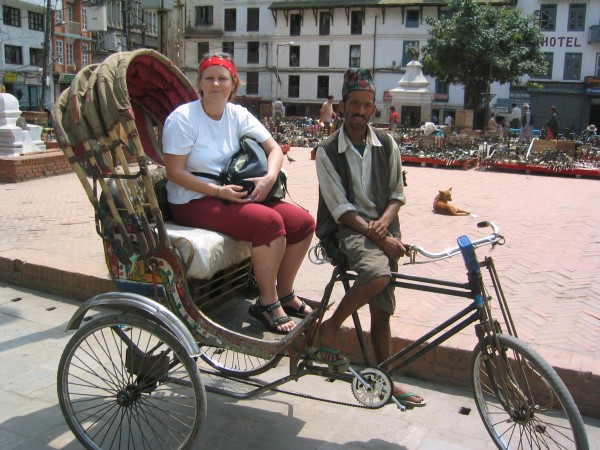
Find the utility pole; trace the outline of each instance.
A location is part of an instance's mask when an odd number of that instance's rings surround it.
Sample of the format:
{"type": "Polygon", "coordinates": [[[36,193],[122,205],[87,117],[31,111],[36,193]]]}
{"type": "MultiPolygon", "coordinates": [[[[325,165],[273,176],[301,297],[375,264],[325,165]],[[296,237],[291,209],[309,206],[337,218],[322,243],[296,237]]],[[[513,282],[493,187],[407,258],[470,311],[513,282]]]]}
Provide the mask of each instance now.
{"type": "Polygon", "coordinates": [[[52,40],[54,21],[54,13],[52,9],[51,0],[47,0],[45,14],[44,40],[43,45],[43,57],[42,80],[41,100],[40,103],[43,110],[46,99],[49,86],[48,85],[48,79],[52,70],[51,66],[53,62],[52,56],[52,50],[53,38],[52,40]]]}

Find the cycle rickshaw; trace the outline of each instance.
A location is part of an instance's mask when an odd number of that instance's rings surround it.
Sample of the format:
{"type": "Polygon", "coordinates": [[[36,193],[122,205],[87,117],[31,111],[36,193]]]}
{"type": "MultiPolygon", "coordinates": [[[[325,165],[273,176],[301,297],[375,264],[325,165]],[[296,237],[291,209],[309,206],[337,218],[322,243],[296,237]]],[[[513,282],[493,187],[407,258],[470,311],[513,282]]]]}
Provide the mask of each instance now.
{"type": "MultiPolygon", "coordinates": [[[[485,222],[480,225],[493,228],[491,235],[472,241],[464,235],[458,239],[458,246],[435,254],[411,245],[412,259],[419,253],[435,260],[462,254],[468,273],[464,283],[395,274],[392,282],[400,288],[435,292],[468,300],[465,308],[378,366],[371,365],[357,314],[353,315],[364,359],[364,368],[353,365],[340,369],[316,362],[306,350],[314,345],[315,336],[337,282],[348,289],[355,276],[340,263],[335,265],[319,306],[285,336],[270,334],[256,324],[246,322],[252,278],[248,244],[236,242],[217,233],[179,227],[169,222],[164,189],[165,174],[162,168],[161,127],[168,114],[179,104],[197,99],[198,93],[185,77],[168,59],[151,49],[113,54],[100,64],[84,68],[57,101],[53,113],[57,138],[95,209],[97,230],[103,240],[107,266],[118,291],[98,295],[81,305],[66,329],[77,330],[67,345],[59,362],[57,385],[60,407],[71,430],[86,448],[191,448],[207,416],[206,391],[247,399],[309,374],[347,381],[359,405],[376,410],[390,404],[405,409],[392,395],[392,372],[411,363],[472,323],[479,342],[473,352],[471,371],[476,404],[487,431],[498,448],[588,448],[583,422],[571,395],[553,369],[539,355],[518,339],[492,258],[476,259],[475,247],[504,243],[496,225],[485,222]],[[200,359],[221,375],[244,380],[270,370],[284,358],[289,362],[289,374],[275,381],[255,384],[252,390],[242,393],[204,384],[197,364],[200,359]],[[108,312],[82,324],[87,313],[97,307],[107,307],[108,312]],[[502,321],[493,319],[491,302],[496,298],[502,321]],[[483,280],[486,273],[492,285],[483,280]]],[[[327,256],[317,246],[312,257],[324,262],[327,256]]]]}

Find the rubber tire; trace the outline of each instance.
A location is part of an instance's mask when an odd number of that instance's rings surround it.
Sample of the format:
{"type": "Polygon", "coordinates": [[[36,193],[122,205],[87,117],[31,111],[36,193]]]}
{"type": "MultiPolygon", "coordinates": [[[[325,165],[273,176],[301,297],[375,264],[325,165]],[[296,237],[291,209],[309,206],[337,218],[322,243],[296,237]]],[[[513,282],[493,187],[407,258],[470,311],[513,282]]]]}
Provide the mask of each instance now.
{"type": "Polygon", "coordinates": [[[200,348],[201,351],[200,356],[207,364],[222,373],[234,377],[245,378],[261,374],[276,366],[282,358],[282,355],[276,355],[269,359],[256,357],[243,353],[228,349],[203,345],[200,348]]]}
{"type": "Polygon", "coordinates": [[[188,354],[182,344],[168,331],[155,322],[143,317],[130,314],[114,314],[94,319],[79,329],[69,341],[60,359],[57,377],[57,387],[60,407],[69,427],[80,442],[88,449],[111,448],[158,448],[181,449],[191,448],[193,441],[206,421],[207,397],[195,360],[188,354]],[[145,382],[127,368],[127,358],[130,365],[145,364],[146,370],[160,371],[159,379],[145,382]],[[134,342],[145,357],[152,353],[155,359],[146,361],[138,359],[139,353],[133,356],[127,351],[125,341],[116,333],[122,333],[134,342]],[[186,409],[174,417],[178,407],[186,409]],[[129,405],[123,405],[123,397],[129,400],[129,405]]]}
{"type": "MultiPolygon", "coordinates": [[[[513,336],[500,334],[498,340],[501,347],[511,358],[516,353],[525,364],[520,364],[527,373],[526,377],[521,376],[514,380],[518,385],[520,390],[529,396],[534,395],[534,401],[529,403],[540,406],[553,400],[555,409],[552,410],[552,417],[541,410],[536,411],[521,423],[511,417],[506,409],[499,401],[497,397],[509,398],[501,393],[497,395],[490,386],[487,368],[483,359],[480,344],[475,347],[471,365],[471,379],[477,408],[487,430],[498,449],[570,448],[580,450],[589,450],[588,442],[583,421],[575,403],[567,388],[554,370],[540,355],[523,342],[513,336]],[[550,421],[557,422],[556,414],[559,413],[561,423],[565,428],[551,437],[561,440],[567,439],[564,447],[559,447],[552,439],[544,438],[542,432],[554,431],[550,421]],[[506,414],[506,420],[501,420],[501,413],[506,414]],[[542,394],[552,394],[548,400],[542,394]],[[526,379],[528,384],[522,383],[526,379]]],[[[498,357],[491,361],[493,376],[498,376],[498,357]]],[[[512,363],[511,368],[516,369],[518,364],[512,363]]]]}

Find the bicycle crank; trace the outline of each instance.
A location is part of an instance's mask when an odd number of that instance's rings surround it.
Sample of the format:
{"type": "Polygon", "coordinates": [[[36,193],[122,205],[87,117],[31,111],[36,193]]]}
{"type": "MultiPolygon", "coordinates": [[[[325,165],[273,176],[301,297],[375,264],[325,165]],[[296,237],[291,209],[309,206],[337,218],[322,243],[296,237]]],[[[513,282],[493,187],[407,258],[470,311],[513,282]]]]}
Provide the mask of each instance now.
{"type": "Polygon", "coordinates": [[[398,407],[405,412],[405,407],[397,402],[392,396],[393,390],[393,383],[390,377],[383,371],[377,368],[371,367],[366,368],[359,372],[350,367],[349,370],[354,377],[352,381],[352,392],[357,401],[367,408],[374,409],[381,408],[390,402],[390,399],[394,400],[398,407]]]}

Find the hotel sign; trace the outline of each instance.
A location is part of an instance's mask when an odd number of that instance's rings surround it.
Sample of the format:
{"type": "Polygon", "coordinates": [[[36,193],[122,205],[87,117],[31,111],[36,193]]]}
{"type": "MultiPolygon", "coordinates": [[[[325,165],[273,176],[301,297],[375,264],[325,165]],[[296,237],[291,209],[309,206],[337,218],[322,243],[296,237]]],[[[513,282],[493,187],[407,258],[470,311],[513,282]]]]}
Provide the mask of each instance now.
{"type": "Polygon", "coordinates": [[[588,95],[600,95],[600,76],[587,76],[584,83],[585,93],[588,95]]]}

